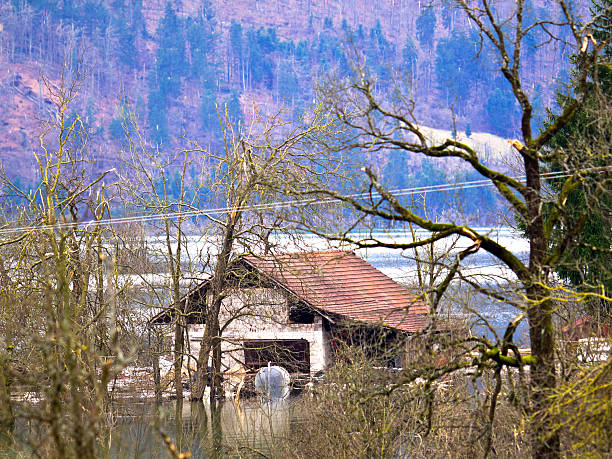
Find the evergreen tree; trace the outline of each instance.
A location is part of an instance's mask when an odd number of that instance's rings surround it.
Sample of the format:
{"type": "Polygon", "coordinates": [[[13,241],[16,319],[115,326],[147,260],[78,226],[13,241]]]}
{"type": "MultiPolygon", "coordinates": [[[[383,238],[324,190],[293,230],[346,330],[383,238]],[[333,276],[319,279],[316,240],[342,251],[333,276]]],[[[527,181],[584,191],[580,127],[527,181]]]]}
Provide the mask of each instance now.
{"type": "Polygon", "coordinates": [[[120,62],[130,68],[135,68],[137,65],[137,54],[138,54],[135,42],[136,35],[131,27],[124,26],[119,29],[118,46],[118,56],[120,62]]]}
{"type": "Polygon", "coordinates": [[[458,108],[463,107],[469,96],[471,87],[475,85],[474,70],[478,63],[475,59],[477,51],[464,34],[453,34],[450,37],[440,40],[436,48],[436,55],[435,64],[438,86],[449,103],[456,96],[459,103],[458,108]]]}
{"type": "Polygon", "coordinates": [[[302,63],[308,63],[310,56],[310,51],[307,40],[300,40],[296,48],[295,56],[298,61],[302,63]]]}
{"type": "Polygon", "coordinates": [[[516,118],[518,114],[518,108],[514,97],[511,90],[508,86],[505,80],[497,80],[495,89],[488,96],[486,104],[486,111],[491,132],[502,136],[511,137],[516,127],[516,118]]]}
{"type": "MultiPolygon", "coordinates": [[[[447,182],[444,172],[429,158],[424,158],[421,163],[421,169],[415,176],[412,186],[417,187],[426,187],[443,184],[447,182]]],[[[434,195],[434,198],[425,194],[423,196],[424,201],[423,203],[428,215],[434,215],[439,213],[447,204],[439,193],[434,195]]]]}
{"type": "Polygon", "coordinates": [[[137,65],[137,57],[138,51],[136,45],[137,29],[134,25],[129,23],[126,19],[130,17],[130,11],[124,0],[115,0],[111,4],[113,15],[111,23],[113,29],[117,35],[117,45],[116,54],[118,59],[121,63],[129,68],[135,68],[137,65]]]}
{"type": "Polygon", "coordinates": [[[60,17],[69,21],[74,21],[75,17],[77,17],[78,12],[77,11],[77,7],[75,4],[75,0],[60,0],[60,4],[58,10],[60,17]]]}
{"type": "Polygon", "coordinates": [[[232,72],[241,78],[244,70],[244,53],[243,32],[241,24],[233,20],[232,21],[229,31],[229,38],[231,54],[232,58],[231,59],[232,72]]]}
{"type": "Polygon", "coordinates": [[[272,54],[279,48],[279,41],[274,28],[268,28],[266,32],[263,28],[259,28],[256,32],[252,29],[247,32],[247,47],[248,65],[250,72],[250,80],[267,89],[272,89],[274,84],[274,77],[275,65],[272,59],[272,54]]]}
{"type": "Polygon", "coordinates": [[[348,74],[348,63],[342,46],[342,42],[330,25],[332,20],[320,33],[317,41],[313,45],[313,58],[319,61],[319,72],[323,74],[333,69],[339,69],[342,76],[348,74]]]}
{"type": "Polygon", "coordinates": [[[442,23],[445,28],[445,29],[450,30],[452,29],[452,17],[453,9],[451,5],[443,4],[441,9],[441,13],[442,23]]]}
{"type": "Polygon", "coordinates": [[[169,129],[166,111],[169,100],[179,95],[181,84],[181,77],[188,73],[188,67],[185,54],[185,40],[183,26],[170,2],[167,2],[164,15],[156,31],[158,46],[156,54],[155,68],[149,76],[148,121],[150,130],[155,141],[160,144],[167,138],[169,129]]]}
{"type": "Polygon", "coordinates": [[[375,27],[370,30],[369,40],[366,46],[365,50],[367,66],[376,73],[376,81],[379,86],[388,86],[391,82],[391,76],[389,72],[395,63],[395,47],[385,39],[380,22],[378,20],[375,27]]]}
{"type": "Polygon", "coordinates": [[[169,130],[166,112],[166,104],[165,97],[158,91],[154,91],[149,93],[148,104],[148,121],[153,140],[159,145],[163,143],[167,139],[169,130]]]}
{"type": "Polygon", "coordinates": [[[239,95],[236,91],[232,91],[228,99],[225,104],[227,111],[227,113],[233,125],[237,125],[239,123],[243,123],[244,121],[239,95]]]}
{"type": "Polygon", "coordinates": [[[207,89],[214,87],[216,80],[215,76],[217,68],[215,55],[216,47],[216,36],[215,32],[216,22],[214,12],[209,2],[205,2],[202,8],[201,14],[195,18],[190,18],[186,31],[187,40],[189,44],[191,57],[191,63],[190,72],[192,77],[197,78],[203,83],[203,87],[207,89]]]}
{"type": "Polygon", "coordinates": [[[80,8],[75,8],[73,12],[77,13],[73,15],[72,20],[85,31],[86,35],[91,36],[99,36],[104,34],[110,22],[110,15],[102,0],[86,0],[80,8]]]}
{"type": "Polygon", "coordinates": [[[217,111],[215,91],[211,89],[205,89],[202,94],[200,110],[202,127],[205,132],[215,136],[218,134],[219,128],[219,117],[217,111]]]}
{"type": "Polygon", "coordinates": [[[416,21],[417,37],[423,49],[432,49],[434,41],[434,35],[436,24],[436,16],[433,7],[425,7],[416,21]]]}
{"type": "MultiPolygon", "coordinates": [[[[565,253],[565,259],[557,271],[561,278],[569,282],[580,290],[601,292],[601,286],[608,298],[612,293],[612,255],[610,251],[612,244],[612,191],[609,184],[612,179],[612,173],[608,170],[602,173],[587,173],[587,180],[568,194],[564,209],[567,218],[553,229],[555,237],[560,240],[582,225],[581,231],[571,238],[570,247],[565,253]],[[586,198],[594,194],[589,189],[601,188],[601,197],[595,202],[586,198]]],[[[607,43],[597,67],[600,92],[590,92],[591,96],[575,114],[570,122],[551,139],[549,146],[559,154],[550,164],[550,171],[581,170],[587,164],[597,167],[610,166],[612,154],[609,140],[612,136],[612,120],[603,114],[609,113],[612,107],[612,71],[610,66],[612,47],[609,43],[612,36],[612,0],[600,0],[593,2],[592,11],[595,21],[593,34],[598,41],[607,43]]],[[[612,302],[596,298],[586,302],[591,312],[597,314],[602,313],[612,321],[612,302]]],[[[573,102],[572,95],[559,93],[557,100],[560,107],[573,102]]],[[[551,188],[559,193],[564,179],[550,181],[551,188]]],[[[555,122],[556,116],[551,113],[547,124],[555,122]]]]}
{"type": "Polygon", "coordinates": [[[110,138],[116,141],[121,141],[124,136],[124,131],[121,119],[118,117],[114,117],[111,121],[109,125],[109,134],[110,138]]]}
{"type": "Polygon", "coordinates": [[[415,177],[414,186],[420,187],[443,184],[446,183],[446,178],[444,173],[441,169],[437,167],[431,159],[427,158],[422,160],[420,173],[415,177]]]}
{"type": "Polygon", "coordinates": [[[409,167],[406,159],[406,155],[402,152],[391,151],[389,157],[382,174],[388,189],[400,189],[407,188],[411,185],[414,178],[411,176],[409,167]]]}
{"type": "MultiPolygon", "coordinates": [[[[523,48],[526,56],[529,60],[534,57],[536,48],[541,38],[541,28],[537,27],[532,27],[526,37],[525,36],[523,48]]],[[[546,15],[540,13],[535,9],[531,0],[526,0],[523,9],[523,21],[524,27],[530,27],[536,22],[538,17],[545,17],[546,15]]]]}
{"type": "MultiPolygon", "coordinates": [[[[29,0],[28,2],[33,8],[40,9],[49,10],[53,9],[57,14],[57,11],[61,9],[61,5],[59,9],[57,0],[29,0]]],[[[12,0],[13,7],[17,7],[23,3],[19,0],[12,0]]]]}
{"type": "Polygon", "coordinates": [[[241,61],[243,57],[243,37],[242,28],[241,24],[233,20],[232,21],[229,32],[230,34],[230,43],[232,52],[234,56],[237,60],[241,61]]]}
{"type": "Polygon", "coordinates": [[[157,29],[157,35],[158,49],[156,53],[156,69],[160,92],[165,100],[169,97],[176,97],[180,90],[180,78],[186,74],[188,69],[185,54],[185,39],[181,22],[170,2],[167,2],[164,15],[157,29]]]}
{"type": "Polygon", "coordinates": [[[146,23],[142,12],[143,6],[143,0],[131,0],[131,5],[130,11],[132,19],[131,23],[133,32],[138,36],[136,37],[141,36],[148,39],[148,34],[146,30],[146,23]]]}
{"type": "Polygon", "coordinates": [[[546,115],[546,111],[544,106],[543,97],[543,89],[540,84],[536,84],[532,94],[534,94],[532,103],[534,116],[534,122],[532,128],[536,131],[543,127],[546,115]]]}
{"type": "Polygon", "coordinates": [[[405,43],[402,49],[402,70],[413,77],[416,75],[417,51],[416,47],[413,42],[411,38],[407,35],[405,43]]]}
{"type": "Polygon", "coordinates": [[[191,77],[199,80],[202,93],[200,104],[200,116],[202,129],[214,137],[218,134],[219,124],[216,103],[216,97],[215,92],[217,84],[218,65],[216,59],[216,39],[215,28],[216,24],[214,11],[210,2],[205,2],[199,16],[194,19],[190,19],[186,34],[191,54],[191,64],[190,71],[191,77]]]}
{"type": "MultiPolygon", "coordinates": [[[[467,215],[476,219],[482,218],[487,219],[498,207],[498,201],[495,192],[490,188],[487,187],[483,188],[460,188],[452,194],[449,205],[457,206],[462,214],[467,215]]],[[[471,182],[473,181],[482,180],[482,176],[476,171],[472,169],[457,172],[454,176],[455,183],[471,182]]]]}
{"type": "Polygon", "coordinates": [[[294,70],[292,62],[286,60],[282,60],[279,67],[278,86],[278,97],[282,102],[293,105],[296,99],[299,95],[299,83],[298,78],[294,70]]]}

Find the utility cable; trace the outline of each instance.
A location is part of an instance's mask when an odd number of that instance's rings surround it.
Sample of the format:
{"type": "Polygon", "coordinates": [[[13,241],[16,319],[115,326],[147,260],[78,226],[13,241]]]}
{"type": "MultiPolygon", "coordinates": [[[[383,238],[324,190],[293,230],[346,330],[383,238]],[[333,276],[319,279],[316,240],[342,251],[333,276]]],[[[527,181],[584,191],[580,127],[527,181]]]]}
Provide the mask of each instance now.
{"type": "MultiPolygon", "coordinates": [[[[8,227],[0,229],[0,235],[56,229],[68,229],[82,227],[86,228],[90,226],[104,226],[129,223],[148,222],[181,218],[190,218],[200,216],[220,215],[236,211],[255,211],[312,205],[336,204],[340,202],[339,198],[316,199],[307,199],[293,200],[229,207],[222,207],[140,215],[124,217],[72,222],[63,222],[55,224],[8,227]]],[[[494,186],[493,182],[488,179],[417,187],[394,189],[388,191],[394,196],[405,196],[445,191],[459,191],[467,189],[494,186]]],[[[343,197],[357,200],[362,199],[382,197],[376,192],[362,192],[343,195],[343,197]]],[[[564,172],[550,172],[541,174],[541,178],[551,179],[568,177],[572,175],[564,172]]],[[[522,182],[526,181],[526,176],[511,177],[517,181],[522,182]]],[[[592,168],[581,171],[586,172],[595,169],[599,172],[605,172],[600,168],[592,168]]]]}

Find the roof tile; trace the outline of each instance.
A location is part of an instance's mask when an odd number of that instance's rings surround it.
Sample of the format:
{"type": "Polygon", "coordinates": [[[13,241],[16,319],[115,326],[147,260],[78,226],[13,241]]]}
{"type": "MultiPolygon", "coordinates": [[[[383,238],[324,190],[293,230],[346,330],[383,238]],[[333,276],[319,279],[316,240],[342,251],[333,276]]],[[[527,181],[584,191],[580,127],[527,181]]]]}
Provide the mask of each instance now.
{"type": "Polygon", "coordinates": [[[303,301],[320,310],[350,318],[354,320],[370,322],[410,332],[420,331],[427,325],[429,308],[424,302],[418,300],[403,287],[370,264],[360,258],[352,252],[337,251],[278,254],[273,256],[257,256],[251,255],[243,257],[246,262],[264,274],[279,283],[303,301]]]}

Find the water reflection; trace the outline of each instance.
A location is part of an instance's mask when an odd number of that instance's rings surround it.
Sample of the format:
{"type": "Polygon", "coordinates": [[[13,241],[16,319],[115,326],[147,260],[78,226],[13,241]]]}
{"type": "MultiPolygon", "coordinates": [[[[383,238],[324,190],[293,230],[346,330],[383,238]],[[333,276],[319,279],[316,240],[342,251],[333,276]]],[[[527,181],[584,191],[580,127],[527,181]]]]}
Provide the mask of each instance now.
{"type": "Polygon", "coordinates": [[[116,423],[109,436],[110,454],[113,458],[134,457],[168,457],[168,447],[164,440],[164,436],[168,436],[168,441],[180,452],[191,452],[191,458],[229,456],[252,457],[266,455],[278,449],[281,443],[290,438],[292,430],[301,421],[300,397],[294,397],[278,401],[265,401],[254,398],[240,401],[236,403],[230,400],[214,403],[168,402],[158,406],[151,402],[134,401],[118,404],[116,423]]]}

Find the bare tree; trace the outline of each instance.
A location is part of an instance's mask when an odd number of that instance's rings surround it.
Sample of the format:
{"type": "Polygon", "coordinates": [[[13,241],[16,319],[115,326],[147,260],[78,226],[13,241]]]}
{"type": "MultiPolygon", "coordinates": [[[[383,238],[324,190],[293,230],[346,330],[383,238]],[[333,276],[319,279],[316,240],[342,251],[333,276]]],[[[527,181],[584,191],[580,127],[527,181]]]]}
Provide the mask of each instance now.
{"type": "MultiPolygon", "coordinates": [[[[427,136],[418,121],[414,101],[399,92],[387,99],[381,95],[357,51],[352,79],[326,81],[320,94],[339,121],[345,125],[348,133],[344,140],[343,151],[359,149],[366,151],[394,150],[426,157],[460,160],[488,179],[525,227],[529,245],[529,260],[524,262],[508,248],[483,232],[465,225],[436,221],[417,212],[388,190],[371,167],[364,167],[369,186],[361,198],[328,189],[319,190],[323,196],[330,196],[347,204],[363,215],[415,225],[429,232],[428,236],[406,244],[389,243],[373,238],[358,241],[347,233],[343,238],[361,247],[383,247],[414,249],[451,237],[461,236],[471,241],[471,245],[458,253],[443,279],[430,291],[434,311],[453,279],[460,277],[462,263],[475,253],[485,251],[507,267],[520,282],[519,300],[499,294],[484,286],[477,286],[478,291],[517,306],[517,315],[497,342],[476,338],[470,338],[480,356],[467,364],[481,368],[492,365],[498,378],[503,368],[530,366],[530,391],[526,406],[535,418],[531,440],[533,457],[558,457],[560,453],[559,436],[547,414],[548,398],[557,385],[555,327],[553,319],[557,294],[554,272],[568,246],[582,230],[584,219],[574,219],[575,224],[560,239],[553,236],[552,229],[559,222],[564,222],[564,206],[569,193],[585,181],[588,175],[610,169],[593,158],[567,170],[560,191],[552,196],[547,191],[544,164],[552,159],[571,153],[548,149],[548,142],[572,118],[587,96],[597,89],[597,65],[608,58],[599,54],[605,42],[597,41],[590,32],[591,23],[580,25],[567,1],[557,0],[553,12],[556,18],[538,18],[529,24],[524,21],[526,1],[518,0],[511,8],[497,9],[495,3],[483,0],[476,3],[459,0],[453,3],[480,33],[481,44],[496,53],[498,70],[508,83],[521,110],[521,139],[512,142],[521,158],[525,176],[524,182],[486,165],[478,151],[454,138],[436,141],[427,136]],[[521,58],[526,35],[536,28],[550,41],[561,41],[558,30],[567,30],[570,38],[565,44],[575,50],[576,62],[574,97],[566,104],[553,122],[536,135],[533,131],[533,106],[525,84],[521,58]],[[528,324],[532,356],[522,355],[513,338],[516,328],[525,319],[528,324]],[[545,202],[550,204],[549,211],[545,211],[545,202]]],[[[603,193],[609,193],[609,178],[602,177],[603,182],[589,199],[599,200],[603,193]]],[[[499,384],[490,401],[490,423],[494,420],[496,399],[501,388],[499,384]]],[[[290,192],[311,195],[312,191],[295,186],[290,192]]],[[[432,378],[465,365],[460,363],[457,367],[431,373],[432,378]]],[[[578,299],[590,293],[574,292],[578,299]]]]}
{"type": "MultiPolygon", "coordinates": [[[[160,231],[164,241],[163,249],[160,254],[152,253],[148,256],[161,256],[165,263],[164,271],[168,273],[170,293],[168,297],[170,305],[179,305],[183,292],[181,282],[193,276],[191,259],[186,249],[186,240],[187,236],[184,225],[189,218],[181,214],[198,208],[203,184],[201,174],[201,166],[194,161],[191,149],[181,149],[176,153],[166,156],[160,152],[158,146],[151,146],[142,135],[136,118],[129,114],[123,121],[128,144],[123,154],[123,162],[125,169],[121,182],[122,194],[130,204],[130,211],[142,211],[160,220],[160,231]],[[199,167],[200,172],[190,179],[187,174],[192,167],[199,167]]],[[[174,336],[174,383],[177,400],[183,399],[182,376],[184,360],[185,318],[179,311],[175,309],[174,336]]],[[[155,223],[151,227],[154,231],[155,223]]]]}
{"type": "Polygon", "coordinates": [[[7,363],[3,354],[3,382],[10,381],[19,388],[33,391],[41,399],[39,404],[21,409],[19,414],[33,423],[33,433],[27,439],[38,454],[92,457],[97,450],[104,426],[103,415],[108,407],[108,384],[127,362],[119,346],[119,333],[116,322],[116,299],[114,262],[100,242],[101,220],[109,215],[109,205],[104,193],[103,181],[107,173],[90,179],[86,169],[87,135],[79,116],[70,113],[70,108],[78,93],[83,76],[81,67],[64,64],[58,85],[45,81],[46,89],[56,108],[56,116],[43,124],[39,152],[36,156],[40,181],[34,190],[21,190],[3,170],[1,178],[11,206],[0,244],[3,285],[2,315],[8,319],[2,326],[3,340],[9,349],[16,349],[7,363]],[[81,223],[84,215],[91,219],[87,227],[81,223]],[[109,326],[99,328],[97,323],[107,321],[109,326]]]}
{"type": "Polygon", "coordinates": [[[280,230],[279,210],[287,209],[289,197],[278,190],[287,188],[281,184],[298,176],[304,181],[321,181],[325,176],[324,171],[332,173],[338,168],[338,162],[314,144],[316,139],[333,136],[334,124],[319,110],[315,110],[311,117],[289,122],[285,120],[285,112],[281,111],[268,117],[257,115],[248,129],[234,125],[226,114],[222,122],[223,150],[219,153],[204,151],[216,165],[214,187],[222,195],[227,211],[221,219],[210,217],[219,229],[220,241],[211,281],[211,291],[206,310],[205,328],[199,353],[197,379],[192,395],[195,400],[202,400],[208,378],[211,382],[211,399],[221,396],[221,333],[224,327],[220,322],[221,305],[227,294],[227,282],[233,259],[237,253],[253,251],[258,246],[266,251],[271,250],[271,233],[280,230]],[[213,363],[209,379],[207,368],[209,360],[213,363]]]}

